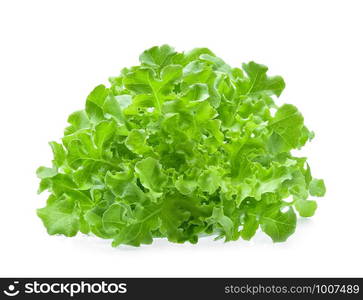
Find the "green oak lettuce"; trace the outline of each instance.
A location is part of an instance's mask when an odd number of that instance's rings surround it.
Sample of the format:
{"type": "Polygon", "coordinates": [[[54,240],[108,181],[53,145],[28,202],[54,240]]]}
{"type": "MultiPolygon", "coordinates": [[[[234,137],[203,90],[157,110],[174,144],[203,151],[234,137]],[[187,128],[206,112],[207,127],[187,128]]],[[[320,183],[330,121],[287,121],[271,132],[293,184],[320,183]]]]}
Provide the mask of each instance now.
{"type": "Polygon", "coordinates": [[[213,235],[226,241],[252,238],[259,228],[276,242],[283,242],[295,231],[297,216],[312,217],[318,205],[309,196],[323,196],[325,192],[324,181],[312,177],[306,158],[292,156],[291,150],[300,148],[314,136],[305,125],[303,117],[296,107],[290,104],[279,106],[273,100],[281,94],[286,84],[280,76],[268,76],[266,66],[251,62],[242,64],[242,68],[232,68],[206,48],[198,48],[186,53],[178,53],[166,45],[147,50],[140,55],[140,65],[122,69],[120,75],[110,79],[110,86],[99,85],[87,97],[84,110],[73,112],[68,119],[68,126],[60,143],[50,142],[54,157],[51,168],[41,167],[36,171],[40,181],[39,193],[47,189],[50,193],[46,206],[36,211],[50,234],[76,235],[79,231],[85,234],[91,233],[103,239],[112,239],[112,246],[123,244],[135,246],[152,243],[154,237],[164,237],[175,243],[191,242],[195,244],[200,236],[213,235]]]}

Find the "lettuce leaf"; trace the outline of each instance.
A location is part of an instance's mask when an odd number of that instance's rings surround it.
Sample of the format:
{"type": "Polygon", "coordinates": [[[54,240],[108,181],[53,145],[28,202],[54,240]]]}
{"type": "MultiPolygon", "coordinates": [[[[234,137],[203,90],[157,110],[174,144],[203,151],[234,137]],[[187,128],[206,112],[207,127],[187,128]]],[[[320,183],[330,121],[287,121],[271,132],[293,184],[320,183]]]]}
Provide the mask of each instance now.
{"type": "Polygon", "coordinates": [[[135,246],[152,243],[154,238],[164,238],[177,243],[196,243],[201,236],[214,235],[227,241],[242,239],[250,240],[259,228],[275,242],[283,242],[295,231],[297,216],[312,217],[318,205],[310,196],[324,197],[325,187],[323,179],[313,178],[306,158],[293,156],[291,151],[302,147],[315,136],[304,124],[304,117],[293,104],[276,105],[275,100],[283,91],[285,83],[281,76],[268,76],[266,66],[251,61],[240,68],[232,68],[207,48],[197,48],[185,53],[178,53],[169,45],[147,49],[140,56],[140,65],[122,69],[120,75],[110,79],[110,86],[99,85],[87,97],[84,109],[71,114],[61,142],[50,142],[54,157],[51,168],[41,167],[36,171],[40,181],[39,193],[46,190],[50,193],[46,206],[37,211],[49,234],[75,235],[80,232],[112,240],[113,247],[122,244],[135,246]]]}

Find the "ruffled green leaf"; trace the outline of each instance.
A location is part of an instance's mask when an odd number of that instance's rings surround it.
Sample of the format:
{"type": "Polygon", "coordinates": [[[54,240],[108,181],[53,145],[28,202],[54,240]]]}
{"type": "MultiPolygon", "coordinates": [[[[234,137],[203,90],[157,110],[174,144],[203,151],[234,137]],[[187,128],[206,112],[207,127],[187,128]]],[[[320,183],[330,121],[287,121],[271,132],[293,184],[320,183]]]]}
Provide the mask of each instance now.
{"type": "Polygon", "coordinates": [[[274,242],[284,242],[289,236],[295,232],[296,224],[296,215],[293,209],[291,207],[285,212],[283,212],[278,208],[271,210],[267,210],[262,216],[260,220],[261,228],[267,235],[269,235],[274,242]]]}
{"type": "Polygon", "coordinates": [[[312,196],[316,196],[321,197],[325,195],[326,189],[324,181],[321,179],[313,179],[310,183],[309,187],[309,191],[312,196]]]}

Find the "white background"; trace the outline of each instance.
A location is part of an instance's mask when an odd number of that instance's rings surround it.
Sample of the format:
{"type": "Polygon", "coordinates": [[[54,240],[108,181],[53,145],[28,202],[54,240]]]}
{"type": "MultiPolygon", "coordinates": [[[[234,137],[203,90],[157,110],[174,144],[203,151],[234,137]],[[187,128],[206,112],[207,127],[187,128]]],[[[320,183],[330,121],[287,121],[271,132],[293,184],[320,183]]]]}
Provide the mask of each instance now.
{"type": "Polygon", "coordinates": [[[194,0],[190,1],[106,1],[48,1],[5,1],[0,4],[0,267],[0,276],[258,276],[363,276],[363,198],[362,194],[363,176],[363,103],[363,37],[362,1],[211,1],[194,0]],[[151,246],[111,248],[109,241],[81,235],[74,238],[47,235],[45,229],[35,214],[35,209],[44,206],[46,195],[36,195],[38,181],[34,172],[39,165],[50,165],[51,151],[47,141],[60,140],[68,114],[83,107],[87,95],[97,84],[106,83],[109,76],[117,75],[122,67],[138,64],[138,56],[144,49],[165,43],[172,45],[181,52],[196,47],[208,47],[233,66],[251,60],[269,65],[271,74],[280,74],[286,79],[287,88],[277,103],[289,102],[297,106],[305,117],[306,125],[315,131],[316,137],[300,154],[308,156],[314,175],[325,179],[328,191],[324,198],[320,199],[317,213],[311,220],[300,220],[295,234],[282,244],[273,244],[268,237],[260,233],[250,242],[241,241],[226,243],[205,238],[196,245],[177,245],[158,239],[151,246]]]}

